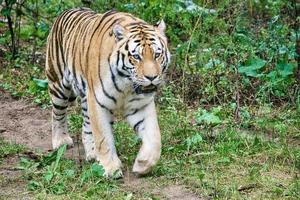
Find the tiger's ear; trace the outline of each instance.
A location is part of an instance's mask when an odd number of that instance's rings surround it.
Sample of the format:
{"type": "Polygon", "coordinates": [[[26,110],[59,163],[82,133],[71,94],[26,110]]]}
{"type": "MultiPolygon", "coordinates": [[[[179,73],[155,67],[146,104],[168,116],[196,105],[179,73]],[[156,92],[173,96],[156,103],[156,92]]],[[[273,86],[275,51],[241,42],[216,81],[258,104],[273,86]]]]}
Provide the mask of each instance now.
{"type": "Polygon", "coordinates": [[[164,21],[165,20],[162,20],[158,22],[156,26],[160,33],[164,36],[165,36],[165,33],[166,25],[164,21]]]}
{"type": "Polygon", "coordinates": [[[117,41],[119,41],[124,38],[125,31],[124,27],[120,26],[122,25],[117,24],[115,26],[114,24],[113,30],[112,30],[115,37],[117,41]]]}

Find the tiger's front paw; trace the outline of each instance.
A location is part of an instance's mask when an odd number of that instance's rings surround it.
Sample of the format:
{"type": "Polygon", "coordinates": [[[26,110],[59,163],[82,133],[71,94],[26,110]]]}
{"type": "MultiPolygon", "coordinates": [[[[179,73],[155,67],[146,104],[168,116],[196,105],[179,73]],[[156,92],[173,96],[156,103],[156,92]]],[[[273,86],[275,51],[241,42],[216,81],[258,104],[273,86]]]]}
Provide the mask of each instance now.
{"type": "Polygon", "coordinates": [[[86,150],[85,154],[87,155],[85,157],[86,161],[96,160],[97,156],[96,158],[96,154],[94,150],[92,149],[88,149],[89,150],[86,150]]]}
{"type": "Polygon", "coordinates": [[[53,136],[52,141],[52,145],[53,149],[57,149],[61,146],[65,144],[66,144],[70,147],[73,146],[73,141],[71,137],[66,133],[61,133],[63,134],[55,134],[57,135],[53,136]]]}
{"type": "Polygon", "coordinates": [[[102,165],[105,171],[104,176],[111,179],[116,179],[124,177],[121,169],[122,165],[121,162],[118,157],[114,157],[114,158],[107,162],[101,162],[100,160],[100,165],[102,165]]]}
{"type": "Polygon", "coordinates": [[[160,147],[155,150],[146,150],[146,149],[142,147],[142,148],[138,154],[133,167],[133,173],[135,173],[139,175],[144,175],[150,172],[153,167],[155,166],[158,161],[160,157],[161,151],[160,147]]]}

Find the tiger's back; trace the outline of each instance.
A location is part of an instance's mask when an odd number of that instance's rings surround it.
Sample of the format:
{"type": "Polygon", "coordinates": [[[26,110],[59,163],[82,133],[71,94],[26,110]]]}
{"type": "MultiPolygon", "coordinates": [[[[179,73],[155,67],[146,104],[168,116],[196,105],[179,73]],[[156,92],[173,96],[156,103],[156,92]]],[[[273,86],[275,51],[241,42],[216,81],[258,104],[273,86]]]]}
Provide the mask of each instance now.
{"type": "Polygon", "coordinates": [[[46,68],[47,77],[53,82],[59,82],[64,76],[66,68],[71,71],[76,78],[76,73],[80,73],[87,77],[88,67],[98,67],[100,58],[98,56],[107,57],[107,53],[113,48],[113,44],[111,36],[112,34],[110,30],[112,25],[116,23],[116,21],[123,21],[126,23],[139,20],[126,13],[120,13],[112,10],[103,14],[98,14],[87,8],[81,8],[77,9],[73,9],[63,12],[56,20],[48,37],[46,68]],[[107,19],[110,15],[115,15],[114,18],[107,19]],[[105,48],[101,47],[101,46],[105,46],[105,48]]]}

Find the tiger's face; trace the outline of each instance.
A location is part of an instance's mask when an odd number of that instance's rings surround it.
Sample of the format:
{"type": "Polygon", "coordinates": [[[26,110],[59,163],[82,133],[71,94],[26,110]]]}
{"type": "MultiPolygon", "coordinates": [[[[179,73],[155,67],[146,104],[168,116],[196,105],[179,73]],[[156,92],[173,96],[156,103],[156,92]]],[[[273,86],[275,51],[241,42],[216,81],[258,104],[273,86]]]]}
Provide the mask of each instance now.
{"type": "Polygon", "coordinates": [[[118,25],[114,27],[114,32],[117,39],[117,44],[119,44],[119,51],[116,52],[117,56],[117,64],[118,72],[128,77],[132,82],[133,88],[137,94],[153,93],[157,90],[163,81],[164,74],[170,61],[170,54],[167,45],[167,40],[164,34],[165,26],[163,21],[157,26],[152,26],[142,22],[130,24],[126,27],[122,27],[118,25]]]}

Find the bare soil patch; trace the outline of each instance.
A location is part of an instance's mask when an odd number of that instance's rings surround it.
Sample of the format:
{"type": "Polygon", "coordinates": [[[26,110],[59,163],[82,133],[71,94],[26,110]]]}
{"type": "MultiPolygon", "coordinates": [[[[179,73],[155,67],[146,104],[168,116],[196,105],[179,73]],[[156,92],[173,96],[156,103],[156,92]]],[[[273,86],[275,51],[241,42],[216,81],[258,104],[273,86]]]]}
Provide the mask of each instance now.
{"type": "MultiPolygon", "coordinates": [[[[35,106],[24,100],[17,100],[13,98],[9,94],[2,90],[0,90],[0,137],[7,141],[24,145],[32,149],[39,150],[43,152],[51,151],[51,117],[50,110],[44,110],[39,107],[35,106]]],[[[155,183],[144,178],[138,178],[129,172],[125,172],[124,183],[124,188],[140,195],[147,193],[163,199],[182,200],[194,200],[201,199],[191,192],[184,185],[169,185],[162,187],[155,183]]],[[[0,198],[7,197],[4,199],[19,199],[21,194],[23,194],[21,198],[30,199],[30,196],[27,197],[25,188],[26,184],[21,178],[21,172],[15,168],[19,160],[18,156],[6,158],[0,166],[0,198]]],[[[75,144],[79,141],[78,138],[73,138],[75,143],[74,147],[67,150],[67,157],[69,158],[78,160],[79,158],[83,159],[82,145],[75,144]],[[79,155],[78,149],[81,151],[79,155]]]]}
{"type": "Polygon", "coordinates": [[[7,141],[25,145],[30,148],[36,149],[40,149],[46,151],[51,149],[51,139],[50,110],[42,110],[41,108],[31,105],[23,100],[17,100],[13,99],[10,95],[0,90],[0,112],[1,110],[0,119],[0,136],[7,140],[7,141]]]}

